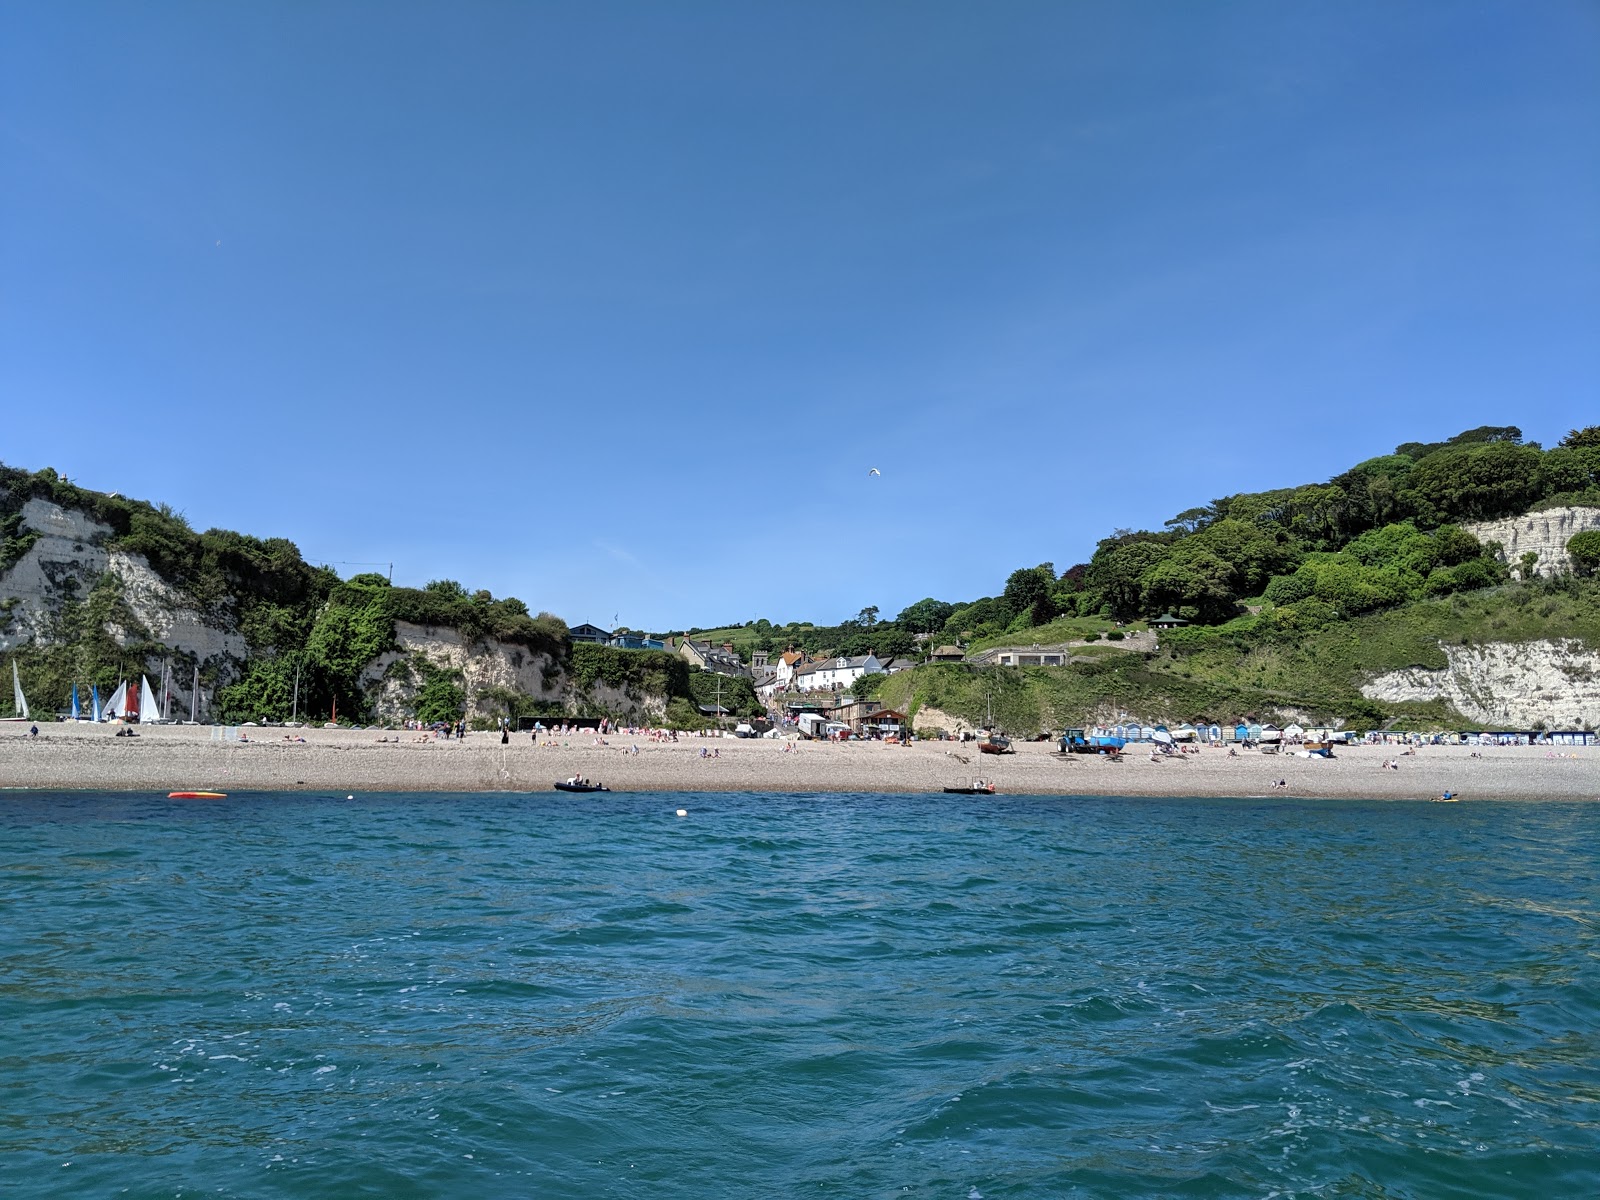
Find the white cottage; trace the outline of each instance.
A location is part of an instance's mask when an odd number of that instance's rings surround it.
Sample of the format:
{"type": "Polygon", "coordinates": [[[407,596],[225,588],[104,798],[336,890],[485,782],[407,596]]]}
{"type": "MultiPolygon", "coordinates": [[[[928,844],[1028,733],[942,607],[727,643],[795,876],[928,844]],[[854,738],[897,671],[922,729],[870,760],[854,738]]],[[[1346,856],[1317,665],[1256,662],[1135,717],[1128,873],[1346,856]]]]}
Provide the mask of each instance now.
{"type": "Polygon", "coordinates": [[[883,667],[873,654],[827,659],[805,665],[796,672],[794,686],[799,691],[827,690],[836,691],[846,691],[865,674],[883,673],[883,667]]]}

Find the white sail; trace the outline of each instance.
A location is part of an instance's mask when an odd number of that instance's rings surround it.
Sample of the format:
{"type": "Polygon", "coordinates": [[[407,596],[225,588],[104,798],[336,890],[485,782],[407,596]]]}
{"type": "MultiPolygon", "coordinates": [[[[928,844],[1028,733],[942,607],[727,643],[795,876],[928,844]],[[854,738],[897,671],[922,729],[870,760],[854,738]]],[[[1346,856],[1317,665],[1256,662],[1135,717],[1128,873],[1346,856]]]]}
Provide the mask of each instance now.
{"type": "Polygon", "coordinates": [[[107,721],[121,719],[126,699],[127,689],[127,683],[122,681],[106,703],[102,711],[103,719],[107,721]]]}
{"type": "Polygon", "coordinates": [[[139,706],[140,724],[151,724],[160,720],[161,715],[158,703],[149,683],[147,677],[141,676],[141,685],[139,706]]]}
{"type": "Polygon", "coordinates": [[[17,716],[24,720],[29,719],[30,715],[27,703],[20,685],[20,679],[15,659],[13,659],[14,702],[17,716]]]}

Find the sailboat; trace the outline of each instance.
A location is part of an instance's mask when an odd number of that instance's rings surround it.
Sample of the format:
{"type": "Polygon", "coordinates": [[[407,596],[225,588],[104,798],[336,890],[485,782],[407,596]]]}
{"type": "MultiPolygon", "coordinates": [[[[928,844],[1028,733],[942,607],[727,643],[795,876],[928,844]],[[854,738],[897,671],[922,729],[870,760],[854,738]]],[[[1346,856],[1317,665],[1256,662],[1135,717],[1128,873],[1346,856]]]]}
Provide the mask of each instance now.
{"type": "Polygon", "coordinates": [[[20,722],[30,720],[29,709],[20,682],[16,661],[13,658],[13,670],[14,704],[16,715],[8,718],[0,718],[0,720],[20,722]]]}
{"type": "Polygon", "coordinates": [[[986,692],[986,734],[977,747],[981,753],[992,754],[1014,753],[1009,739],[994,730],[992,711],[992,698],[986,692]]]}
{"type": "Polygon", "coordinates": [[[102,721],[102,710],[98,693],[98,688],[97,683],[91,682],[91,720],[94,724],[102,721]]]}
{"type": "Polygon", "coordinates": [[[124,710],[127,698],[127,684],[123,680],[106,703],[102,713],[102,720],[106,721],[121,720],[124,716],[124,710]]]}
{"type": "Polygon", "coordinates": [[[146,725],[158,723],[161,719],[160,709],[154,693],[146,677],[141,675],[141,685],[139,703],[139,722],[146,725]]]}
{"type": "Polygon", "coordinates": [[[290,728],[300,728],[303,724],[298,721],[298,694],[301,672],[300,664],[297,662],[293,693],[292,710],[290,720],[285,724],[290,728]]]}
{"type": "Polygon", "coordinates": [[[72,721],[80,721],[82,718],[77,683],[72,683],[70,715],[72,721]]]}

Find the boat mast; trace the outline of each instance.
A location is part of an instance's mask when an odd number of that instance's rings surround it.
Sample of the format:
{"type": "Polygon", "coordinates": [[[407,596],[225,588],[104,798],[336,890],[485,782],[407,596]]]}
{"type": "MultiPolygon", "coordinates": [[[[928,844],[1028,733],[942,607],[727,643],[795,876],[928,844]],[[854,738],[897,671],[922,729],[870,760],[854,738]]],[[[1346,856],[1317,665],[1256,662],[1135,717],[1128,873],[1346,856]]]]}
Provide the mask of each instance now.
{"type": "Polygon", "coordinates": [[[196,718],[199,689],[199,677],[198,666],[195,667],[193,681],[193,688],[191,696],[191,723],[197,723],[196,718]]]}

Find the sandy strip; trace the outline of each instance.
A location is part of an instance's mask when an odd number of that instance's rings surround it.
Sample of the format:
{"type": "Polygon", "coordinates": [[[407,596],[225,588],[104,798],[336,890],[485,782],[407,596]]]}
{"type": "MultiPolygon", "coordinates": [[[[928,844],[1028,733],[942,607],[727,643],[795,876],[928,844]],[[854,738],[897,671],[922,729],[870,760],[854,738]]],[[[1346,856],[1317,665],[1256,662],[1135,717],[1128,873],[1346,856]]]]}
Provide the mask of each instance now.
{"type": "Polygon", "coordinates": [[[137,738],[116,738],[109,726],[43,725],[38,739],[23,737],[24,726],[0,725],[0,787],[129,791],[213,790],[222,791],[547,791],[555,781],[578,773],[620,791],[936,792],[980,777],[994,782],[1000,793],[1243,796],[1275,794],[1270,785],[1282,778],[1287,795],[1320,798],[1428,799],[1448,789],[1470,799],[1600,799],[1600,749],[1486,748],[1477,759],[1464,747],[1424,747],[1390,771],[1380,765],[1399,754],[1395,746],[1341,749],[1334,761],[1243,751],[1231,759],[1221,748],[1152,762],[1147,753],[1129,753],[1121,763],[1092,756],[1060,756],[1052,743],[1019,744],[1010,756],[980,756],[973,746],[933,741],[902,747],[879,743],[829,744],[687,737],[672,745],[621,734],[596,747],[593,735],[577,735],[538,746],[525,734],[502,747],[498,734],[472,733],[462,742],[415,741],[415,734],[319,729],[294,731],[307,742],[285,742],[283,730],[261,728],[245,744],[213,740],[210,727],[150,727],[137,738]]]}

